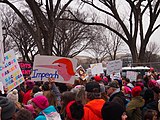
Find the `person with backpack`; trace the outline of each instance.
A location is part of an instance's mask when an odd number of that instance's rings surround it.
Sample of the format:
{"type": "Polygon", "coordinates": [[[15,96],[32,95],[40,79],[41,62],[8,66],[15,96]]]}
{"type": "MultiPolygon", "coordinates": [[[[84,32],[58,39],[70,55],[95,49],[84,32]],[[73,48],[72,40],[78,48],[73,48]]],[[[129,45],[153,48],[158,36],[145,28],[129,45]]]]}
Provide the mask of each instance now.
{"type": "Polygon", "coordinates": [[[49,107],[49,104],[48,99],[44,96],[38,96],[32,99],[32,103],[34,110],[37,115],[38,116],[34,119],[37,120],[61,120],[59,113],[56,111],[55,107],[51,105],[49,107]]]}

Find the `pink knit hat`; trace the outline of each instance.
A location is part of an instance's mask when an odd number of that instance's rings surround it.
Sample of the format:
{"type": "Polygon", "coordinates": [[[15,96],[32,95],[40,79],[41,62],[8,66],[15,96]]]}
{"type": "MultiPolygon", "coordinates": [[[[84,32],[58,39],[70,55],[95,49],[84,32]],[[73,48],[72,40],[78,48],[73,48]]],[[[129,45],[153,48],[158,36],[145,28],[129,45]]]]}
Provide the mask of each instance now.
{"type": "Polygon", "coordinates": [[[43,110],[47,108],[49,105],[48,99],[44,96],[38,96],[32,99],[33,104],[34,102],[36,106],[43,110]]]}
{"type": "Polygon", "coordinates": [[[131,92],[132,92],[130,88],[126,86],[124,86],[124,93],[127,94],[131,94],[131,92]]]}
{"type": "Polygon", "coordinates": [[[152,88],[156,86],[157,82],[154,80],[149,80],[148,85],[149,88],[152,88]]]}

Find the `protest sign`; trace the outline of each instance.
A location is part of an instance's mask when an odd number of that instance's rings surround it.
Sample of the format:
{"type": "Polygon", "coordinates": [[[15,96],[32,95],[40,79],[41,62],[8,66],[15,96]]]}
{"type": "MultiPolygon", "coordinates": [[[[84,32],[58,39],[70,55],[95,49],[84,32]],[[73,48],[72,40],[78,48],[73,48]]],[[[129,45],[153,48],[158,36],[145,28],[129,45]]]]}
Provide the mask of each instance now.
{"type": "Polygon", "coordinates": [[[32,66],[31,64],[25,61],[20,61],[22,62],[18,62],[21,69],[22,73],[24,77],[30,76],[31,72],[32,66]]]}
{"type": "Polygon", "coordinates": [[[77,65],[77,60],[75,59],[54,56],[43,56],[37,55],[34,60],[33,69],[31,76],[31,79],[35,81],[47,81],[49,77],[54,77],[56,82],[65,83],[74,83],[75,78],[75,74],[77,65]]]}
{"type": "Polygon", "coordinates": [[[0,77],[2,81],[4,86],[8,88],[8,92],[10,91],[19,85],[24,81],[23,75],[21,71],[15,55],[13,50],[9,50],[11,51],[6,52],[4,55],[5,64],[3,68],[2,66],[0,69],[0,77]]]}
{"type": "Polygon", "coordinates": [[[93,76],[94,75],[104,73],[103,70],[103,68],[102,63],[98,63],[94,64],[90,64],[91,68],[91,72],[93,76]]]}
{"type": "Polygon", "coordinates": [[[107,74],[110,75],[114,73],[120,73],[122,69],[122,61],[120,60],[116,60],[112,61],[109,61],[107,65],[107,74]]]}
{"type": "Polygon", "coordinates": [[[87,79],[88,76],[85,71],[83,67],[81,65],[77,67],[76,70],[76,71],[81,79],[83,80],[87,79]]]}
{"type": "Polygon", "coordinates": [[[119,73],[114,73],[110,74],[111,81],[112,80],[120,80],[121,78],[121,74],[119,73]]]}
{"type": "Polygon", "coordinates": [[[130,78],[131,83],[133,81],[136,81],[138,73],[133,71],[127,71],[126,76],[129,80],[130,78]]]}

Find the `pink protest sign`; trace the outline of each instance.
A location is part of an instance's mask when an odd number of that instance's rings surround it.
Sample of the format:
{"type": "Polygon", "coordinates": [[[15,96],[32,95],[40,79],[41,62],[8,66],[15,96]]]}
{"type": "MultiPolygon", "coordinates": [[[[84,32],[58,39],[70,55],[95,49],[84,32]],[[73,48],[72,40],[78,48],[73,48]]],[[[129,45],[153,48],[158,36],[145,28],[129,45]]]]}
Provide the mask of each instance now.
{"type": "Polygon", "coordinates": [[[0,67],[0,78],[2,81],[4,86],[8,88],[8,92],[10,91],[19,85],[24,81],[23,75],[20,68],[15,55],[13,50],[11,50],[7,52],[4,55],[5,63],[4,67],[0,67]]]}

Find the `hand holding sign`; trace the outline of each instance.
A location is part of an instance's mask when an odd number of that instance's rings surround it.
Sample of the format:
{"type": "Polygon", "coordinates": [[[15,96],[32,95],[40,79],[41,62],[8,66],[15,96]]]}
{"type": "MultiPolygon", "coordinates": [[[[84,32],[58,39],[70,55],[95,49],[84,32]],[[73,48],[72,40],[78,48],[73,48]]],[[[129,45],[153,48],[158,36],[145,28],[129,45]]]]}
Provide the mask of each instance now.
{"type": "Polygon", "coordinates": [[[50,84],[55,83],[55,78],[54,77],[50,78],[50,76],[48,79],[49,83],[52,83],[50,84]]]}

